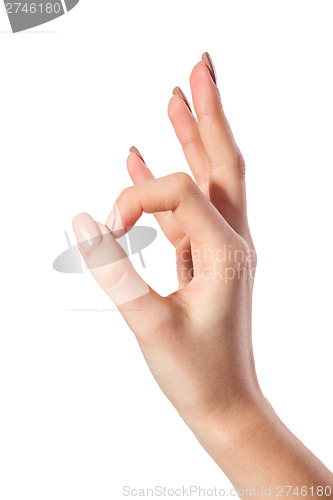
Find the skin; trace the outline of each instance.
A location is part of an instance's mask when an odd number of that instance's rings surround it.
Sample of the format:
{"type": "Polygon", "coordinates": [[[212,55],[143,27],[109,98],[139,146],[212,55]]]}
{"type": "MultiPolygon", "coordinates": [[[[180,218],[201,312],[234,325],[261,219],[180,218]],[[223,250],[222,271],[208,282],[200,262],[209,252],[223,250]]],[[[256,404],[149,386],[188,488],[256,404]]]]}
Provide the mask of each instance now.
{"type": "Polygon", "coordinates": [[[251,335],[252,294],[256,263],[256,255],[247,221],[244,161],[223,111],[220,94],[206,56],[193,69],[190,80],[195,115],[191,113],[183,95],[177,90],[169,103],[168,114],[194,178],[184,173],[176,173],[156,180],[137,150],[133,149],[127,160],[128,170],[134,185],[124,190],[117,199],[113,213],[105,225],[93,221],[88,214],[79,214],[73,221],[82,255],[97,281],[116,304],[135,335],[150,369],[160,387],[203,446],[229,478],[237,490],[255,488],[257,497],[262,495],[262,488],[271,487],[271,497],[278,497],[278,486],[308,487],[308,493],[302,496],[321,497],[315,487],[330,485],[333,493],[333,477],[330,471],[285,427],[261,392],[255,371],[251,335]],[[166,236],[175,247],[179,285],[179,289],[167,297],[162,297],[144,283],[117,242],[117,238],[138,221],[143,212],[154,214],[166,236]],[[82,242],[82,226],[95,223],[99,235],[92,249],[84,252],[82,242]]]}

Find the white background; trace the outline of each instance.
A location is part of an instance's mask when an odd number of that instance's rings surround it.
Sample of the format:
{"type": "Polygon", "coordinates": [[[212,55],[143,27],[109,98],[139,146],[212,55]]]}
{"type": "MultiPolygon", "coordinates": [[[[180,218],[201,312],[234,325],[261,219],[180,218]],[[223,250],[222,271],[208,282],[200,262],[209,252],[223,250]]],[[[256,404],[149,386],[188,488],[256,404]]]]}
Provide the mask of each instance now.
{"type": "MultiPolygon", "coordinates": [[[[330,468],[333,464],[331,431],[332,339],[332,208],[332,126],[333,106],[332,91],[333,11],[331,1],[146,1],[81,1],[73,11],[55,21],[25,33],[13,35],[3,9],[0,18],[1,69],[0,98],[1,181],[0,185],[1,223],[0,452],[0,499],[5,500],[101,500],[122,498],[122,486],[140,487],[194,485],[230,488],[229,481],[200,446],[152,379],[134,338],[117,312],[73,312],[69,309],[94,308],[101,311],[113,307],[89,275],[59,274],[51,268],[54,258],[68,247],[63,232],[71,230],[71,219],[77,212],[88,211],[98,220],[104,222],[117,196],[130,182],[125,168],[128,148],[135,143],[157,177],[187,168],[165,110],[174,86],[179,85],[189,96],[189,71],[207,49],[215,62],[224,106],[247,164],[249,217],[259,259],[254,306],[254,343],[257,368],[262,389],[283,421],[330,468]]],[[[141,273],[160,293],[167,294],[176,288],[172,249],[161,233],[143,253],[148,268],[141,273]]],[[[137,254],[132,261],[141,269],[137,254]]],[[[150,217],[142,222],[156,226],[150,217]]]]}

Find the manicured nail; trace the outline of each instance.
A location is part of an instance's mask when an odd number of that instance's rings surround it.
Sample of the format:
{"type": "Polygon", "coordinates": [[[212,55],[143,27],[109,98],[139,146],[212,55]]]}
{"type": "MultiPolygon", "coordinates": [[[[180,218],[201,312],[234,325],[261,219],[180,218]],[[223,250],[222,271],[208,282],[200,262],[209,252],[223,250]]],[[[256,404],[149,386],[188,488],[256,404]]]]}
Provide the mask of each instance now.
{"type": "Polygon", "coordinates": [[[138,150],[135,146],[132,146],[129,151],[132,153],[135,153],[143,162],[144,164],[145,162],[145,161],[142,156],[138,150]]]}
{"type": "Polygon", "coordinates": [[[215,68],[212,60],[211,57],[208,52],[206,52],[202,55],[202,59],[206,64],[209,70],[211,76],[214,83],[217,84],[217,81],[215,68]]]}
{"type": "Polygon", "coordinates": [[[189,103],[185,95],[181,89],[178,86],[173,89],[173,94],[178,96],[183,99],[189,110],[192,114],[192,111],[189,103]]]}
{"type": "Polygon", "coordinates": [[[120,214],[116,205],[115,204],[113,209],[109,215],[105,224],[114,236],[118,238],[124,234],[124,226],[121,219],[120,214]]]}
{"type": "Polygon", "coordinates": [[[76,216],[75,216],[72,222],[74,232],[76,236],[81,249],[83,250],[85,254],[89,254],[93,250],[100,244],[102,240],[102,236],[98,226],[96,223],[88,213],[82,213],[76,216]]]}

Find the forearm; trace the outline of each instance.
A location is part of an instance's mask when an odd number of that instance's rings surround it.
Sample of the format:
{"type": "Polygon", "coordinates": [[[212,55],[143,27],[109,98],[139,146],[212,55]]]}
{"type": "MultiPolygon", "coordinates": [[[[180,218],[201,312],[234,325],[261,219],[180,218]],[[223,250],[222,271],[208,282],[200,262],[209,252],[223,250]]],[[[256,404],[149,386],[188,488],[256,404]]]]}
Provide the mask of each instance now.
{"type": "Polygon", "coordinates": [[[190,426],[202,445],[225,473],[233,484],[236,490],[255,490],[255,496],[271,496],[269,498],[305,496],[316,498],[333,498],[333,475],[318,458],[313,455],[287,428],[277,416],[270,404],[264,398],[260,398],[250,404],[238,403],[229,411],[224,410],[216,413],[204,421],[191,422],[190,426]]]}

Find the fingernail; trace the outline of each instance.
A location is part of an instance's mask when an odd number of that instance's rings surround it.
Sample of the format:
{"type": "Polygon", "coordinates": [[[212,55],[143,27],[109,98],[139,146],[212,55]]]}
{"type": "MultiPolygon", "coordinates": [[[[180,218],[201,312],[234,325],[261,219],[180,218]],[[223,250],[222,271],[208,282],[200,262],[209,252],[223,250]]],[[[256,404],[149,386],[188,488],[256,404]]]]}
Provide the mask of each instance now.
{"type": "Polygon", "coordinates": [[[183,99],[189,110],[192,114],[192,111],[189,103],[185,95],[181,89],[178,86],[173,89],[173,95],[177,95],[181,98],[183,99]]]}
{"type": "Polygon", "coordinates": [[[72,222],[74,232],[77,238],[79,244],[84,253],[89,254],[93,250],[100,244],[102,240],[102,236],[98,226],[96,223],[88,213],[82,213],[76,216],[75,216],[72,222]]]}
{"type": "Polygon", "coordinates": [[[143,162],[144,164],[145,162],[145,160],[144,159],[138,150],[135,146],[132,146],[129,151],[132,153],[135,153],[143,162]]]}
{"type": "Polygon", "coordinates": [[[211,57],[208,52],[206,52],[202,55],[202,59],[206,64],[209,70],[211,76],[214,83],[217,84],[217,81],[215,68],[212,60],[211,57]]]}
{"type": "Polygon", "coordinates": [[[123,235],[124,233],[124,225],[123,225],[119,211],[116,205],[115,204],[113,209],[110,213],[105,224],[108,228],[113,234],[117,238],[123,235]]]}
{"type": "Polygon", "coordinates": [[[115,215],[114,210],[112,210],[109,215],[107,219],[105,224],[108,229],[112,232],[113,230],[115,218],[115,215]]]}

